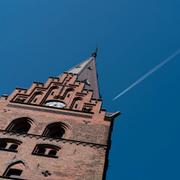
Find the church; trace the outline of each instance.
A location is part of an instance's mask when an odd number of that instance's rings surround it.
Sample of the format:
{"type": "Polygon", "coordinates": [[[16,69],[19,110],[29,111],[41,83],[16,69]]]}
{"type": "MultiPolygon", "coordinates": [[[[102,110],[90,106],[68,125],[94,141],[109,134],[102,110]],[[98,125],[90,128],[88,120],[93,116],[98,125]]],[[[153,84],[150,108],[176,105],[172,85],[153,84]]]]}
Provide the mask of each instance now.
{"type": "Polygon", "coordinates": [[[111,144],[111,135],[113,127],[113,121],[121,113],[117,112],[109,112],[102,108],[102,101],[99,90],[96,63],[96,58],[97,54],[95,51],[89,58],[78,65],[56,77],[49,77],[45,83],[33,82],[32,86],[27,89],[17,87],[11,95],[1,95],[0,100],[0,179],[31,180],[95,180],[105,180],[108,166],[108,156],[111,144]]]}

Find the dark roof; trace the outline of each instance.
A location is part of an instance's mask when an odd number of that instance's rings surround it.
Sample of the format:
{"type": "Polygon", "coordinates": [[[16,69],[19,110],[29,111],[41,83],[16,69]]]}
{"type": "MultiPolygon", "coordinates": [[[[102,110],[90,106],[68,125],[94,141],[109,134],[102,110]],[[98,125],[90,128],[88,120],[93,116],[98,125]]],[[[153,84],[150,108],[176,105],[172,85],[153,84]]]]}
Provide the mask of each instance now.
{"type": "Polygon", "coordinates": [[[96,68],[96,56],[93,56],[83,62],[81,64],[77,65],[68,71],[66,72],[78,75],[78,81],[84,82],[85,84],[85,89],[92,90],[93,90],[93,98],[96,99],[100,99],[98,83],[97,73],[96,68]]]}

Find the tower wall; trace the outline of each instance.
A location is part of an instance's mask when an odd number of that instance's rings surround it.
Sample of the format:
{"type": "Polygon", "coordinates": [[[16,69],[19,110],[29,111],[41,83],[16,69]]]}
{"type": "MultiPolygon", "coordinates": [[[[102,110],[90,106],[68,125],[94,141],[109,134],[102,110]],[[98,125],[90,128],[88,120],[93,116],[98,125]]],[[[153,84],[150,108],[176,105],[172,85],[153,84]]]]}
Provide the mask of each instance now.
{"type": "Polygon", "coordinates": [[[29,89],[24,89],[18,88],[8,97],[0,97],[0,158],[1,156],[0,166],[0,175],[2,179],[8,176],[10,172],[11,166],[22,170],[20,177],[16,178],[37,180],[37,179],[80,180],[101,180],[103,177],[108,146],[108,139],[110,130],[111,122],[106,119],[106,112],[101,107],[102,101],[99,99],[93,99],[93,91],[85,89],[85,83],[77,81],[77,75],[65,73],[59,78],[49,78],[45,84],[35,82],[29,89]],[[64,124],[64,130],[65,132],[61,138],[47,137],[44,133],[46,128],[49,125],[58,122],[64,124]],[[30,128],[27,133],[18,133],[12,129],[16,126],[12,122],[25,117],[30,123],[30,128]],[[53,107],[46,106],[45,103],[52,100],[51,99],[66,102],[66,107],[61,109],[53,107]],[[3,139],[7,140],[10,146],[15,139],[19,143],[16,150],[9,150],[7,146],[3,150],[4,144],[1,143],[3,139]],[[46,152],[49,151],[54,150],[51,152],[57,151],[56,155],[47,155],[46,152]],[[42,147],[47,151],[42,155],[42,147]],[[50,149],[52,145],[54,149],[50,149]]]}

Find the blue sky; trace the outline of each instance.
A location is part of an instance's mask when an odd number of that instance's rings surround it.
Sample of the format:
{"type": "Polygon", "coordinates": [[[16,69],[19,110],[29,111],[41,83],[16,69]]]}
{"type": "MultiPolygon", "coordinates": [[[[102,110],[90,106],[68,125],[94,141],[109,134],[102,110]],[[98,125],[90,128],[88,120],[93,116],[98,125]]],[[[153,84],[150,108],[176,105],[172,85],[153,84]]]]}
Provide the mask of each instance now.
{"type": "Polygon", "coordinates": [[[122,180],[167,180],[171,179],[176,180],[180,180],[180,145],[179,141],[180,133],[180,115],[179,111],[180,93],[180,86],[179,82],[180,76],[180,56],[178,56],[172,61],[149,78],[116,101],[112,101],[112,98],[153,67],[169,56],[175,51],[180,48],[180,0],[153,0],[149,1],[139,0],[75,0],[15,0],[0,0],[0,94],[6,93],[10,94],[16,86],[28,88],[33,81],[37,81],[44,82],[50,76],[55,76],[88,57],[98,44],[100,50],[97,61],[101,93],[104,100],[104,107],[110,111],[114,111],[118,110],[122,112],[121,117],[116,120],[112,138],[112,147],[110,153],[110,162],[108,171],[107,180],[121,179],[122,180]]]}

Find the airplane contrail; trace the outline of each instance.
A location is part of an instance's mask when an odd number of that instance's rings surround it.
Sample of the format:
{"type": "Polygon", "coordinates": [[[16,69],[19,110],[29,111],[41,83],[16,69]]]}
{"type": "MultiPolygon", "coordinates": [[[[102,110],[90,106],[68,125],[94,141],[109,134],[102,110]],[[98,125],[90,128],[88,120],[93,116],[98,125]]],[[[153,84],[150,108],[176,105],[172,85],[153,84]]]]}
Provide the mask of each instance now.
{"type": "Polygon", "coordinates": [[[136,86],[151,75],[157,71],[170,61],[174,59],[176,56],[180,54],[180,49],[179,49],[170,56],[164,60],[160,63],[150,70],[145,74],[133,83],[127,88],[120,93],[112,99],[115,100],[117,99],[128,92],[129,91],[134,87],[136,86]]]}

